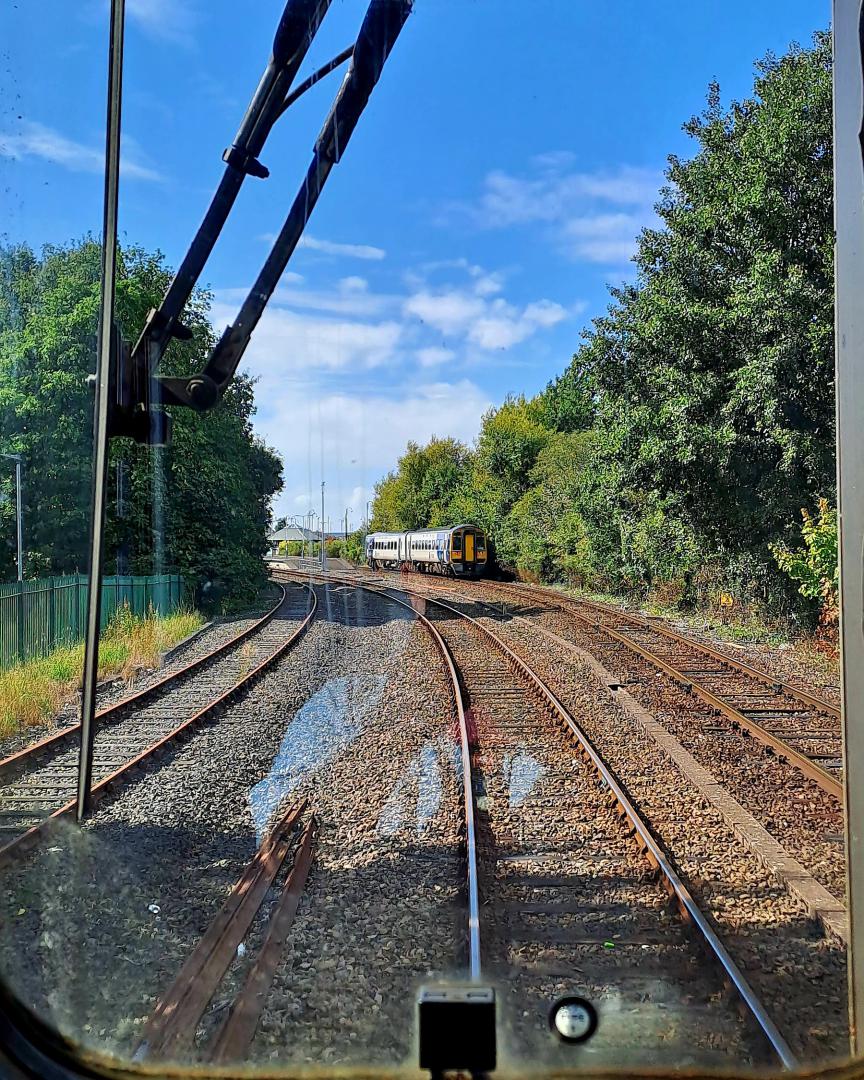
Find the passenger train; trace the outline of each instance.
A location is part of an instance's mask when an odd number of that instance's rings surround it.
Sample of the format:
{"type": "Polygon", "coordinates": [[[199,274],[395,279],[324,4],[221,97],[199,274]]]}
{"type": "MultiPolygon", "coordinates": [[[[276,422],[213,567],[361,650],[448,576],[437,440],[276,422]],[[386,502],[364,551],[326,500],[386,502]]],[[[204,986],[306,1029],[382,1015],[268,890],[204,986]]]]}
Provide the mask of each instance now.
{"type": "Polygon", "coordinates": [[[428,529],[403,532],[375,532],[366,535],[366,562],[374,569],[403,569],[462,577],[478,578],[485,572],[487,563],[487,544],[485,532],[473,525],[460,525],[452,528],[428,529]]]}

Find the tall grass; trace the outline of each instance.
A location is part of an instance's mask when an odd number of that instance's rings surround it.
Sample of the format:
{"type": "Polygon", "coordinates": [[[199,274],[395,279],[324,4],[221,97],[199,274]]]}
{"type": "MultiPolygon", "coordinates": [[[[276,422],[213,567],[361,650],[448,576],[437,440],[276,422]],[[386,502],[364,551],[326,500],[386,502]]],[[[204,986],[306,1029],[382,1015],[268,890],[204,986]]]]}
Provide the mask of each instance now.
{"type": "MultiPolygon", "coordinates": [[[[58,648],[45,657],[31,660],[0,673],[0,738],[8,737],[27,727],[44,724],[66,703],[73,700],[80,686],[83,670],[84,648],[83,643],[58,648]]],[[[162,653],[202,625],[202,617],[196,612],[182,611],[162,617],[151,610],[146,616],[135,616],[127,605],[122,605],[113,615],[100,640],[99,679],[119,675],[130,682],[140,670],[158,667],[162,653]]]]}

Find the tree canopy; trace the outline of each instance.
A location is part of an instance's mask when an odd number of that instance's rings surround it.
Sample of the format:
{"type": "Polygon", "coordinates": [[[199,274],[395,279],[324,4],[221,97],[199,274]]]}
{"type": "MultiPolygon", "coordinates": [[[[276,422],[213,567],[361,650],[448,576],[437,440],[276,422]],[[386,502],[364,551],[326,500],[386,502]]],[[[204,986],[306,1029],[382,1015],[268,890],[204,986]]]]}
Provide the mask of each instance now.
{"type": "MultiPolygon", "coordinates": [[[[0,247],[0,451],[20,453],[24,461],[25,524],[28,573],[62,573],[85,569],[89,520],[93,396],[86,377],[95,369],[95,339],[99,305],[100,247],[87,239],[65,247],[47,247],[38,255],[25,245],[0,247]]],[[[135,573],[181,571],[193,586],[241,596],[257,588],[262,580],[270,499],[281,487],[281,461],[254,435],[250,424],[254,411],[253,380],[242,374],[236,378],[218,407],[206,415],[175,409],[173,443],[165,448],[145,448],[124,439],[111,441],[106,572],[135,573]]],[[[161,255],[129,247],[118,252],[117,317],[125,337],[135,339],[149,309],[157,305],[171,277],[161,255]]],[[[207,292],[197,291],[183,319],[192,332],[191,340],[172,343],[164,369],[176,374],[199,370],[214,342],[207,292]]],[[[7,497],[0,509],[4,537],[14,537],[14,501],[8,479],[1,486],[7,497]]],[[[8,542],[0,551],[0,572],[10,575],[15,550],[8,542]]]]}

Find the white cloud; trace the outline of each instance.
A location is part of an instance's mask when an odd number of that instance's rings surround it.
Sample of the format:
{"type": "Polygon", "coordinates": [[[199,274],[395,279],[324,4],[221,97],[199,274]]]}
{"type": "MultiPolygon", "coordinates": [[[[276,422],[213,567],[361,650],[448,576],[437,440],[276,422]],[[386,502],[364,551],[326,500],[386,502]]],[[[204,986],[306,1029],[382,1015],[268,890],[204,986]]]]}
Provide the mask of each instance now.
{"type": "MultiPolygon", "coordinates": [[[[486,359],[490,351],[507,349],[570,318],[578,309],[545,298],[518,305],[497,294],[505,287],[503,275],[460,260],[450,265],[441,285],[432,287],[423,273],[412,276],[413,292],[377,293],[366,278],[354,275],[339,278],[331,288],[308,289],[298,284],[281,285],[253,335],[243,363],[257,377],[255,429],[284,457],[286,486],[276,513],[303,513],[311,505],[317,509],[322,474],[327,482],[327,513],[334,517],[350,505],[358,522],[375,481],[394,466],[409,439],[425,442],[434,435],[471,441],[490,402],[486,393],[460,373],[486,359]]],[[[219,291],[211,312],[218,331],[234,318],[245,288],[219,291]]]]}
{"type": "Polygon", "coordinates": [[[380,261],[386,257],[386,250],[371,245],[359,244],[339,243],[304,235],[299,242],[298,247],[327,255],[342,256],[365,260],[380,261]]]}
{"type": "Polygon", "coordinates": [[[466,292],[454,289],[436,293],[424,290],[407,298],[404,305],[404,310],[406,314],[415,316],[423,322],[445,334],[464,334],[473,322],[483,316],[487,306],[483,299],[466,292]]]}
{"type": "MultiPolygon", "coordinates": [[[[298,275],[290,275],[285,273],[271,301],[271,307],[279,305],[302,311],[317,311],[357,318],[372,318],[383,315],[389,311],[398,312],[401,301],[399,297],[381,293],[372,293],[363,278],[344,278],[333,289],[314,289],[293,287],[302,284],[303,278],[298,275]]],[[[217,298],[220,302],[240,304],[245,297],[247,290],[242,288],[217,290],[217,298]]]]}
{"type": "Polygon", "coordinates": [[[485,274],[480,276],[475,280],[474,287],[475,293],[480,296],[488,296],[496,294],[502,291],[503,287],[503,283],[499,274],[485,274]]]}
{"type": "Polygon", "coordinates": [[[160,40],[183,44],[190,44],[197,21],[195,14],[186,0],[127,0],[126,9],[130,19],[134,22],[149,36],[160,40]]]}
{"type": "MultiPolygon", "coordinates": [[[[345,276],[331,288],[310,289],[291,284],[279,286],[254,333],[246,354],[256,370],[267,370],[273,363],[291,374],[298,371],[363,372],[382,367],[419,371],[447,364],[448,372],[483,361],[482,353],[508,349],[582,311],[584,304],[566,307],[547,298],[517,305],[491,292],[501,287],[501,276],[467,264],[467,282],[433,288],[416,277],[417,291],[402,295],[375,292],[364,277],[345,276]]],[[[234,320],[247,291],[243,288],[217,290],[211,314],[217,333],[234,320]]]]}
{"type": "MultiPolygon", "coordinates": [[[[33,158],[44,160],[73,172],[100,173],[104,172],[104,153],[102,148],[91,147],[70,139],[48,126],[35,122],[29,122],[22,125],[21,131],[17,133],[0,133],[0,155],[14,160],[33,158]]],[[[121,155],[121,174],[130,179],[157,181],[163,179],[158,172],[136,159],[140,156],[134,140],[124,139],[121,155]]]]}
{"type": "Polygon", "coordinates": [[[659,171],[625,166],[610,171],[582,172],[574,170],[575,155],[569,152],[552,152],[532,158],[532,171],[519,177],[497,169],[486,176],[482,192],[476,204],[461,208],[477,226],[487,229],[501,229],[535,224],[542,226],[549,243],[572,260],[617,265],[627,262],[635,252],[637,237],[642,228],[657,221],[652,207],[664,178],[659,171]]]}
{"type": "Polygon", "coordinates": [[[323,393],[264,375],[258,389],[259,413],[254,425],[261,435],[282,454],[285,467],[285,489],[278,500],[275,513],[301,513],[311,505],[316,511],[320,505],[320,476],[326,480],[325,512],[333,524],[349,505],[353,510],[350,516],[355,525],[361,520],[375,481],[394,466],[410,438],[424,443],[434,435],[471,441],[477,433],[482,414],[492,402],[482,390],[469,380],[429,382],[384,393],[323,393]]]}
{"type": "Polygon", "coordinates": [[[455,359],[457,354],[452,349],[432,346],[433,347],[426,347],[416,350],[415,355],[417,360],[421,367],[425,368],[429,368],[444,364],[455,359]]]}
{"type": "MultiPolygon", "coordinates": [[[[335,371],[348,368],[371,369],[393,360],[403,332],[401,324],[394,321],[367,323],[347,319],[339,320],[301,314],[271,304],[265,311],[251,339],[245,358],[255,371],[276,369],[290,375],[306,369],[319,369],[335,371]]],[[[232,322],[236,315],[236,308],[220,299],[212,308],[211,313],[214,325],[220,328],[232,322]]]]}
{"type": "Polygon", "coordinates": [[[631,259],[636,252],[638,232],[646,223],[639,215],[619,213],[572,218],[563,225],[561,245],[571,252],[574,258],[601,263],[621,263],[631,259]]]}
{"type": "Polygon", "coordinates": [[[537,176],[527,178],[514,176],[496,170],[487,175],[477,213],[482,223],[490,228],[537,221],[553,222],[568,218],[579,205],[590,199],[605,203],[640,206],[652,205],[663,176],[652,170],[623,167],[614,173],[589,173],[565,172],[548,167],[537,176]]]}
{"type": "Polygon", "coordinates": [[[497,296],[491,300],[468,291],[452,288],[441,292],[422,290],[409,297],[405,302],[404,311],[444,334],[462,338],[484,350],[507,349],[523,341],[541,329],[550,327],[567,318],[569,314],[563,306],[550,300],[541,300],[520,308],[497,296]]]}

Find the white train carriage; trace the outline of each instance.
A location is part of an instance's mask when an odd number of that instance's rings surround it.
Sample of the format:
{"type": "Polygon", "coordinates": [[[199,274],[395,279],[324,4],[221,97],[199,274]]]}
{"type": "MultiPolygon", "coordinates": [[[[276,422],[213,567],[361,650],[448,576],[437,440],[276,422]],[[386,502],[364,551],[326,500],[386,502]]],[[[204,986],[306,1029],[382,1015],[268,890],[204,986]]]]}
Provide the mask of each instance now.
{"type": "Polygon", "coordinates": [[[366,559],[371,568],[412,570],[416,572],[436,573],[466,577],[480,577],[485,571],[488,557],[486,536],[482,530],[472,525],[462,525],[451,528],[426,529],[402,532],[378,532],[368,534],[366,540],[366,559]]]}

